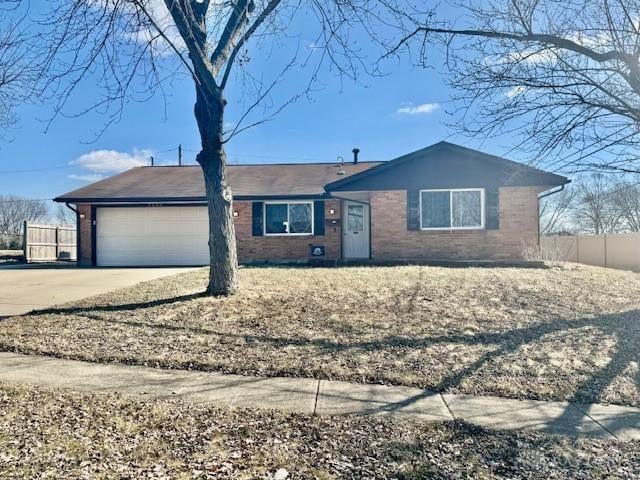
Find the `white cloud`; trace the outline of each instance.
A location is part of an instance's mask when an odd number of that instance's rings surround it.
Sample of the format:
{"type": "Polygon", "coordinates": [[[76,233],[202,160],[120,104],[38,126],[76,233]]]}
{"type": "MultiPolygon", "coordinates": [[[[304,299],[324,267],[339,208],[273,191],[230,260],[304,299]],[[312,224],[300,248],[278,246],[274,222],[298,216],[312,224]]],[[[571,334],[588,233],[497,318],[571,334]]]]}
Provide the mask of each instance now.
{"type": "Polygon", "coordinates": [[[164,35],[164,38],[159,38],[156,29],[141,29],[130,34],[130,38],[139,43],[144,44],[151,42],[154,47],[156,54],[163,55],[172,55],[175,53],[174,48],[182,54],[186,53],[186,46],[175,25],[165,5],[163,0],[151,0],[147,6],[147,10],[164,35]]]}
{"type": "Polygon", "coordinates": [[[104,176],[99,174],[86,174],[84,175],[72,174],[68,176],[68,178],[85,182],[95,182],[100,180],[104,178],[104,176]]]}
{"type": "Polygon", "coordinates": [[[87,153],[70,162],[70,164],[82,167],[93,173],[99,174],[108,173],[115,173],[124,171],[134,167],[149,165],[150,161],[149,158],[153,152],[149,150],[134,150],[133,153],[129,153],[112,150],[95,150],[87,153]]]}
{"type": "MultiPolygon", "coordinates": [[[[172,55],[175,53],[169,42],[181,53],[186,53],[186,47],[171,17],[163,0],[145,0],[144,5],[145,9],[153,21],[163,33],[165,38],[159,37],[156,28],[147,22],[145,26],[132,24],[134,28],[139,27],[137,30],[133,29],[126,31],[121,35],[127,39],[142,44],[146,44],[152,41],[152,47],[155,54],[163,56],[166,55],[172,55]]],[[[114,3],[108,0],[90,0],[90,3],[96,11],[110,13],[114,11],[114,3]]],[[[124,12],[128,14],[136,16],[139,9],[135,4],[124,5],[124,12]]],[[[144,17],[142,13],[139,14],[144,17]]]]}
{"type": "Polygon", "coordinates": [[[403,107],[397,108],[397,113],[402,114],[410,115],[427,114],[431,113],[440,108],[440,105],[437,103],[423,103],[425,104],[414,105],[410,105],[403,107]]]}
{"type": "MultiPolygon", "coordinates": [[[[521,51],[513,52],[506,55],[506,59],[508,63],[517,62],[521,62],[532,65],[540,65],[551,62],[557,58],[555,53],[552,49],[546,48],[548,49],[539,50],[525,49],[521,51]]],[[[488,60],[493,63],[491,59],[488,60]]]]}
{"type": "MultiPolygon", "coordinates": [[[[128,37],[134,41],[143,44],[152,43],[155,53],[162,56],[174,55],[176,50],[185,57],[188,52],[186,46],[166,6],[164,0],[148,0],[145,4],[145,8],[147,12],[151,17],[153,21],[163,33],[164,37],[159,38],[157,30],[153,27],[143,28],[128,34],[128,37]]],[[[224,6],[226,2],[222,0],[211,0],[208,12],[208,24],[211,25],[218,23],[219,8],[224,6]],[[218,8],[214,8],[215,4],[218,8]]],[[[199,3],[203,3],[204,0],[195,0],[199,3]]],[[[105,0],[97,0],[103,3],[105,0]]],[[[132,7],[132,11],[135,11],[135,7],[132,7]]]]}
{"type": "Polygon", "coordinates": [[[505,96],[509,98],[512,98],[522,94],[525,93],[526,89],[524,86],[520,85],[519,86],[515,86],[510,89],[506,92],[505,91],[505,96]]]}
{"type": "Polygon", "coordinates": [[[568,39],[573,41],[578,44],[598,51],[598,50],[605,51],[614,48],[613,44],[615,43],[612,38],[610,33],[603,32],[591,35],[585,32],[575,32],[575,33],[568,35],[568,39]]]}

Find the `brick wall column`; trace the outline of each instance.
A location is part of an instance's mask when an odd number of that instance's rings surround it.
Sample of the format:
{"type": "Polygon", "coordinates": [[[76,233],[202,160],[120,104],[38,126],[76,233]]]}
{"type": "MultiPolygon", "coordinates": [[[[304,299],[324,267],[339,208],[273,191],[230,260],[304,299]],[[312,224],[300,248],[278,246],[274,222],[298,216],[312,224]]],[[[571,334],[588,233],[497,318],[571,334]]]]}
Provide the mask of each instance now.
{"type": "Polygon", "coordinates": [[[92,261],[94,245],[92,239],[92,229],[91,206],[90,204],[77,204],[76,208],[78,212],[78,234],[77,238],[78,246],[78,266],[92,266],[92,261]]]}

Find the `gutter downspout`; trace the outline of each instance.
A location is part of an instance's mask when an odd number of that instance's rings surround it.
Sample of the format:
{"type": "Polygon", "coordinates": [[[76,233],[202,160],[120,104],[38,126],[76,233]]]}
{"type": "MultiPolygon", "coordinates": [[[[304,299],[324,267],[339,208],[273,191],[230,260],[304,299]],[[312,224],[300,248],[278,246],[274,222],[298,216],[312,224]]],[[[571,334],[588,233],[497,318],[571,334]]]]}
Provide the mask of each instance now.
{"type": "Polygon", "coordinates": [[[72,207],[67,201],[64,205],[76,214],[76,266],[79,261],[80,245],[81,238],[80,233],[80,216],[77,208],[72,207]]]}
{"type": "Polygon", "coordinates": [[[77,216],[78,212],[77,209],[73,207],[68,203],[65,202],[66,207],[73,211],[77,216]]]}
{"type": "Polygon", "coordinates": [[[559,186],[559,188],[537,195],[537,212],[538,234],[538,247],[540,250],[541,244],[540,218],[540,200],[542,199],[561,192],[564,190],[567,183],[571,183],[571,179],[568,182],[559,186]]]}

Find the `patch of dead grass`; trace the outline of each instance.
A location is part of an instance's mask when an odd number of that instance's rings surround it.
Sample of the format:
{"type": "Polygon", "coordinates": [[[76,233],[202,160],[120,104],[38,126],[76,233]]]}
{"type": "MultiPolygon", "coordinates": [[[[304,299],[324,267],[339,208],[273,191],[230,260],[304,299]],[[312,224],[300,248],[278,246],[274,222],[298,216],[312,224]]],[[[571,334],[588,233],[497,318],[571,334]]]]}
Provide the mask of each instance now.
{"type": "Polygon", "coordinates": [[[400,479],[518,479],[585,478],[630,479],[640,475],[640,443],[622,442],[598,440],[573,440],[551,435],[501,432],[478,428],[460,422],[426,423],[379,417],[324,417],[242,409],[221,408],[205,404],[192,404],[175,401],[141,401],[116,395],[79,393],[0,383],[0,431],[7,440],[0,444],[0,478],[147,478],[151,479],[232,478],[237,479],[272,478],[277,470],[286,469],[289,479],[395,478],[400,479]]]}
{"type": "Polygon", "coordinates": [[[195,369],[268,376],[300,376],[415,386],[443,391],[525,398],[607,402],[640,406],[640,274],[585,266],[553,269],[402,267],[321,269],[291,268],[241,268],[241,293],[232,297],[210,298],[199,295],[206,283],[206,269],[157,280],[46,311],[0,321],[0,349],[95,361],[131,363],[172,368],[195,369]]]}

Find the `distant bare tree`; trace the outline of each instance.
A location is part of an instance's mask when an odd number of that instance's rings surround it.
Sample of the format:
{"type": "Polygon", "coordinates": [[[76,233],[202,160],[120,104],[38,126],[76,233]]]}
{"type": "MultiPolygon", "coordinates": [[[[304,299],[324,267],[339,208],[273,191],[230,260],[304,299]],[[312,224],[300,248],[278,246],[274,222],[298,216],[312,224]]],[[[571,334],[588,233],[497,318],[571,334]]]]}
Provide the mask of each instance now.
{"type": "Polygon", "coordinates": [[[230,1],[190,0],[62,0],[54,3],[35,28],[39,44],[47,48],[42,54],[47,67],[39,92],[56,100],[55,112],[61,112],[73,92],[89,78],[102,89],[103,96],[93,100],[81,114],[87,111],[105,111],[107,124],[120,118],[124,104],[145,99],[167,87],[176,73],[185,74],[193,80],[196,96],[194,112],[201,139],[201,150],[195,158],[203,169],[209,214],[210,271],[208,292],[212,294],[232,294],[238,287],[236,242],[232,212],[232,192],[227,180],[225,144],[237,133],[268,120],[297,98],[309,93],[323,66],[341,77],[356,80],[362,72],[372,73],[364,49],[359,48],[358,41],[367,42],[367,50],[383,46],[391,31],[395,34],[414,10],[405,5],[405,0],[238,0],[230,1]],[[243,109],[237,123],[225,130],[224,114],[227,107],[226,93],[235,74],[237,81],[234,93],[243,109]],[[288,72],[294,72],[299,80],[304,71],[308,71],[309,80],[280,102],[273,96],[288,72]],[[270,62],[273,51],[288,58],[278,70],[278,62],[270,62]],[[297,19],[305,26],[299,32],[292,29],[297,19]],[[270,79],[268,73],[273,70],[279,71],[270,79]]]}
{"type": "Polygon", "coordinates": [[[457,103],[464,113],[460,123],[462,130],[474,136],[520,135],[520,148],[531,153],[532,159],[550,169],[571,172],[599,169],[637,171],[640,167],[638,154],[640,143],[640,0],[490,0],[479,2],[472,0],[457,0],[452,3],[460,10],[453,21],[433,16],[425,22],[416,22],[411,32],[401,37],[387,55],[398,55],[405,46],[420,65],[434,65],[428,54],[434,45],[443,45],[452,86],[458,90],[457,103]]]}
{"type": "Polygon", "coordinates": [[[15,246],[17,242],[16,238],[22,234],[23,226],[24,221],[33,222],[41,222],[47,215],[47,206],[45,201],[29,199],[13,195],[0,195],[0,244],[15,246]]]}
{"type": "Polygon", "coordinates": [[[572,213],[577,195],[576,189],[570,186],[558,193],[544,198],[540,202],[540,233],[546,235],[555,233],[569,231],[574,227],[571,225],[572,213]]]}
{"type": "Polygon", "coordinates": [[[614,189],[612,192],[612,200],[615,210],[618,211],[624,223],[625,230],[636,232],[640,232],[640,181],[631,181],[627,180],[614,183],[614,189]]]}
{"type": "Polygon", "coordinates": [[[76,217],[74,213],[65,205],[58,203],[55,206],[54,217],[57,223],[61,225],[76,225],[76,217]]]}
{"type": "Polygon", "coordinates": [[[576,206],[574,212],[574,217],[579,230],[593,234],[614,233],[620,231],[623,227],[623,219],[621,211],[616,208],[613,199],[613,184],[602,174],[599,173],[590,175],[587,179],[580,180],[576,185],[576,206]]]}

